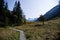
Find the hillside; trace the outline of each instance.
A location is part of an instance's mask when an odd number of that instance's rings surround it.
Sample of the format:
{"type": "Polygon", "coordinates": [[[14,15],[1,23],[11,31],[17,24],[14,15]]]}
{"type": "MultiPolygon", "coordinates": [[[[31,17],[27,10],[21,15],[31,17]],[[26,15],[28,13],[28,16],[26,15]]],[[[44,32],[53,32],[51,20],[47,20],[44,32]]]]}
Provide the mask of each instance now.
{"type": "Polygon", "coordinates": [[[51,19],[55,17],[59,14],[59,5],[56,6],[49,11],[44,15],[46,19],[51,19]]]}
{"type": "MultiPolygon", "coordinates": [[[[58,5],[54,7],[45,14],[44,15],[47,21],[48,20],[49,20],[54,18],[58,16],[59,14],[60,16],[60,6],[58,5]]],[[[41,18],[39,17],[37,20],[39,20],[41,18]]]]}

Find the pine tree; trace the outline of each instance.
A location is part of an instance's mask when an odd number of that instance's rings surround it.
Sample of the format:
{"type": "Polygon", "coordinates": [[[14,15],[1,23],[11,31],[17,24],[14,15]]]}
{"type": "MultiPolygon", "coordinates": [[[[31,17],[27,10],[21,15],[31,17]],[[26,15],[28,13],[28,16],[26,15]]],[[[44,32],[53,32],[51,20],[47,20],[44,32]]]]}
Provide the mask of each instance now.
{"type": "Polygon", "coordinates": [[[5,17],[5,26],[7,26],[9,21],[8,16],[9,12],[8,9],[8,3],[6,1],[4,13],[5,17]]]}
{"type": "Polygon", "coordinates": [[[13,10],[13,14],[16,15],[17,15],[16,10],[17,5],[17,1],[16,0],[13,10]]]}
{"type": "Polygon", "coordinates": [[[3,13],[4,9],[4,0],[0,0],[0,15],[3,13]]]}
{"type": "Polygon", "coordinates": [[[13,16],[12,23],[16,25],[17,25],[17,11],[16,10],[17,6],[17,2],[16,0],[12,13],[13,13],[12,16],[13,16]]]}
{"type": "Polygon", "coordinates": [[[8,9],[8,3],[6,1],[5,8],[7,11],[8,9]]]}
{"type": "Polygon", "coordinates": [[[4,0],[0,0],[0,25],[3,26],[4,26],[4,17],[5,19],[4,14],[4,0]]]}
{"type": "Polygon", "coordinates": [[[4,0],[0,0],[0,8],[2,9],[4,6],[4,0]]]}
{"type": "Polygon", "coordinates": [[[18,1],[17,7],[16,11],[17,10],[18,21],[18,25],[21,25],[22,23],[22,11],[20,5],[20,1],[18,1]]]}
{"type": "Polygon", "coordinates": [[[23,20],[22,11],[22,10],[20,6],[20,1],[17,2],[16,0],[13,10],[13,14],[15,18],[15,22],[18,26],[19,25],[23,24],[22,18],[23,20]]]}

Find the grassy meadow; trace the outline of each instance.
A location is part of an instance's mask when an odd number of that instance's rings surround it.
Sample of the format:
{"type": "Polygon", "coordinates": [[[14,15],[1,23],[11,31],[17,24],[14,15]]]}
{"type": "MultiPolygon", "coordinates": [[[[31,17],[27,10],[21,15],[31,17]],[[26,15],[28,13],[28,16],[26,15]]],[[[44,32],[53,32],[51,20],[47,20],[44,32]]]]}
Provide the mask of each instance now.
{"type": "MultiPolygon", "coordinates": [[[[11,28],[17,28],[15,29],[23,30],[25,33],[26,39],[29,40],[55,40],[59,37],[57,36],[60,32],[60,19],[58,18],[59,19],[55,19],[47,21],[46,21],[44,25],[42,25],[42,22],[28,22],[25,24],[21,26],[16,26],[11,28]]],[[[9,29],[9,27],[7,28],[0,28],[0,40],[19,40],[19,34],[20,36],[19,32],[9,29]]]]}
{"type": "Polygon", "coordinates": [[[24,25],[15,27],[14,28],[21,30],[23,30],[25,33],[27,40],[56,40],[58,36],[57,36],[59,32],[60,34],[60,19],[58,18],[59,19],[55,19],[48,21],[47,20],[43,26],[41,22],[28,22],[24,25]]]}
{"type": "Polygon", "coordinates": [[[0,28],[0,40],[19,40],[19,34],[20,36],[19,32],[6,28],[0,28]]]}

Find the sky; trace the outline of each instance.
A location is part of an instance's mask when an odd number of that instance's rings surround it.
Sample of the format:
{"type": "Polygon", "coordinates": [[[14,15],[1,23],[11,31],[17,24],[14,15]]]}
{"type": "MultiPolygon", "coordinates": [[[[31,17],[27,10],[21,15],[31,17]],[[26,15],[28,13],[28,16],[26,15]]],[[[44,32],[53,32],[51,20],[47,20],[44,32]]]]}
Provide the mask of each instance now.
{"type": "MultiPolygon", "coordinates": [[[[26,18],[26,19],[33,18],[37,18],[42,14],[43,15],[50,10],[57,5],[58,5],[58,1],[60,0],[19,0],[21,5],[21,9],[22,9],[24,14],[26,18]]],[[[9,10],[11,10],[12,12],[14,5],[14,4],[16,0],[6,0],[4,1],[9,3],[8,4],[9,10]]]]}

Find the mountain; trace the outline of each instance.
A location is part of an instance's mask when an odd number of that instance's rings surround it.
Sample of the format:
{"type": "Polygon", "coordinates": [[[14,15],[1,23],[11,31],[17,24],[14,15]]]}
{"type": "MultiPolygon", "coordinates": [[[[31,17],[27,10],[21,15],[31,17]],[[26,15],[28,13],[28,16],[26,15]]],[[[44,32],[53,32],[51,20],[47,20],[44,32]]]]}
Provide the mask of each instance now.
{"type": "Polygon", "coordinates": [[[36,18],[28,18],[27,21],[29,22],[33,22],[38,19],[36,18]]]}
{"type": "MultiPolygon", "coordinates": [[[[44,17],[47,19],[45,20],[49,20],[55,17],[60,14],[60,9],[59,5],[58,5],[54,7],[45,14],[44,17]]],[[[40,18],[39,16],[38,21],[40,18]]]]}
{"type": "Polygon", "coordinates": [[[56,6],[49,11],[44,15],[47,20],[50,19],[51,19],[55,17],[59,14],[59,5],[56,6]]]}

